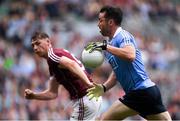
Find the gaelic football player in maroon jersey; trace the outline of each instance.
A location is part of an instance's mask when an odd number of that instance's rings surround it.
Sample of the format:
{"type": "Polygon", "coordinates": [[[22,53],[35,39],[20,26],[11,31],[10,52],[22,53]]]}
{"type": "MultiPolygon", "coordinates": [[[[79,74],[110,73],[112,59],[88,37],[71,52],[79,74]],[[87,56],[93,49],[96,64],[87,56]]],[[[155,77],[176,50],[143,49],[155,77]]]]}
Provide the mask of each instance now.
{"type": "Polygon", "coordinates": [[[51,44],[51,41],[46,33],[40,32],[36,32],[32,37],[31,41],[32,47],[34,51],[37,55],[46,59],[49,67],[50,76],[49,81],[49,85],[48,89],[42,92],[35,92],[29,89],[25,89],[25,98],[27,99],[48,100],[55,99],[58,95],[58,88],[61,84],[62,85],[66,88],[70,95],[70,97],[74,103],[73,106],[74,109],[71,116],[70,120],[95,120],[95,117],[97,117],[98,112],[100,108],[101,101],[102,101],[100,97],[97,101],[95,99],[91,100],[86,96],[88,88],[93,87],[92,79],[91,79],[89,74],[86,71],[82,63],[66,50],[64,49],[54,49],[51,44]]]}

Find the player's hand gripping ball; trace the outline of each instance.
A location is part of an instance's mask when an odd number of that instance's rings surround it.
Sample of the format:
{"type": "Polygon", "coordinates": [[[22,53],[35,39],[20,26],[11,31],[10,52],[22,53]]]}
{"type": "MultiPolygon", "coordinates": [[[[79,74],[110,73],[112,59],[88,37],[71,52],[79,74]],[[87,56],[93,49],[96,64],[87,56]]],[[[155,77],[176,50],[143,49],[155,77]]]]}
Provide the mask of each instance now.
{"type": "Polygon", "coordinates": [[[83,63],[85,67],[92,68],[96,68],[100,66],[103,62],[104,60],[104,56],[102,52],[102,49],[94,49],[92,52],[91,50],[93,46],[93,43],[91,43],[87,45],[83,51],[82,54],[81,58],[83,63]]]}

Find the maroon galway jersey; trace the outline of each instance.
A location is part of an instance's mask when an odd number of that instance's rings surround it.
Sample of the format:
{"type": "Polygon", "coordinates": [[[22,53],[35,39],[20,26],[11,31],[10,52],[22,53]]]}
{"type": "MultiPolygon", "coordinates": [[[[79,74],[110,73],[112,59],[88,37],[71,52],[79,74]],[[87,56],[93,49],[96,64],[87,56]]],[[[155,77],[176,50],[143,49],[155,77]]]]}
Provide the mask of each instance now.
{"type": "Polygon", "coordinates": [[[68,69],[62,68],[61,67],[61,57],[64,56],[74,61],[78,64],[79,64],[81,68],[87,76],[91,82],[92,80],[87,72],[86,72],[84,67],[82,63],[74,57],[71,53],[64,49],[57,49],[49,48],[48,53],[48,57],[47,62],[49,66],[49,71],[51,76],[55,76],[57,81],[65,87],[68,91],[70,95],[71,99],[75,99],[83,97],[87,93],[86,91],[88,88],[87,84],[86,84],[78,77],[70,71],[68,69]]]}

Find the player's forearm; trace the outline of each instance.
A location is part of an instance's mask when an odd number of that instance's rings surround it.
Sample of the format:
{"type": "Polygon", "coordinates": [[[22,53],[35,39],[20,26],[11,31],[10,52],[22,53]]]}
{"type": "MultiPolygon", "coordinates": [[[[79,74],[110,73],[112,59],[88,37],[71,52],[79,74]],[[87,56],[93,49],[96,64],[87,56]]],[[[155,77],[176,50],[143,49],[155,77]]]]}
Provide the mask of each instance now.
{"type": "Polygon", "coordinates": [[[124,48],[120,48],[114,47],[110,45],[107,45],[107,51],[113,54],[114,55],[118,56],[119,58],[124,59],[129,61],[133,61],[135,58],[135,52],[134,48],[130,47],[124,48]]]}
{"type": "Polygon", "coordinates": [[[103,84],[106,88],[106,91],[112,88],[116,83],[116,77],[114,72],[112,72],[108,78],[108,80],[103,84]]]}
{"type": "Polygon", "coordinates": [[[34,93],[33,95],[33,99],[40,100],[51,100],[56,98],[57,96],[57,94],[50,92],[47,90],[43,91],[45,92],[34,93]]]}
{"type": "Polygon", "coordinates": [[[69,64],[69,69],[75,74],[85,83],[90,86],[92,86],[92,84],[89,80],[87,76],[77,63],[73,62],[70,66],[69,64]]]}

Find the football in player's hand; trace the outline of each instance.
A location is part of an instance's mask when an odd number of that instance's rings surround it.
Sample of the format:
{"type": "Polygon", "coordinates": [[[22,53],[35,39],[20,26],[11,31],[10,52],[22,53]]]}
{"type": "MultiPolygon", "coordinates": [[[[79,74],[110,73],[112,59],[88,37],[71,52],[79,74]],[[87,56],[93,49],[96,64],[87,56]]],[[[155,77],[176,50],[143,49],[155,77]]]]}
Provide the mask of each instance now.
{"type": "Polygon", "coordinates": [[[90,50],[84,49],[82,53],[82,54],[81,58],[83,63],[85,67],[90,68],[96,68],[100,66],[103,62],[104,60],[104,56],[102,52],[102,50],[94,50],[91,52],[88,51],[90,50]]]}

